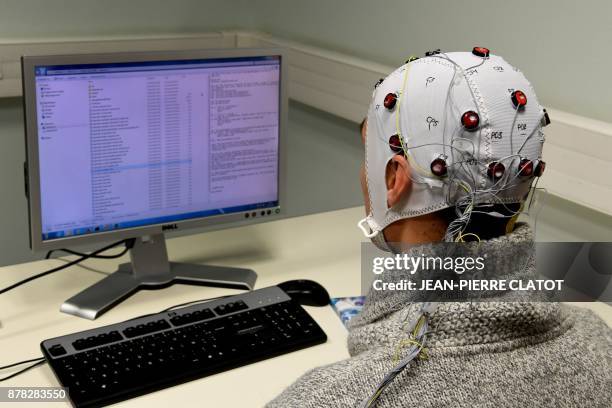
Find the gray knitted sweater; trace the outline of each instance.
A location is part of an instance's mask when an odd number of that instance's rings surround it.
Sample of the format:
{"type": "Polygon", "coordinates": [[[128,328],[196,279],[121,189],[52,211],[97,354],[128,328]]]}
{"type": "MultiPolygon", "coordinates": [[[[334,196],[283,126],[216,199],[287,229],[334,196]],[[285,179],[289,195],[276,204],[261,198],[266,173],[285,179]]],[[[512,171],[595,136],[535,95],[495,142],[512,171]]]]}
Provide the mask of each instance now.
{"type": "MultiPolygon", "coordinates": [[[[441,303],[430,319],[430,332],[427,337],[428,359],[415,359],[384,391],[376,407],[431,407],[612,407],[612,329],[590,311],[557,303],[523,302],[450,303],[441,303]]],[[[351,358],[309,371],[269,404],[269,408],[284,407],[353,407],[372,394],[378,383],[393,366],[393,358],[399,343],[407,337],[407,326],[418,317],[421,306],[393,293],[372,291],[361,314],[352,320],[349,329],[348,346],[351,358]]],[[[526,225],[520,225],[511,234],[482,243],[488,251],[506,252],[512,244],[532,241],[532,233],[526,225]]],[[[500,267],[510,275],[515,274],[517,260],[509,255],[500,267]]]]}

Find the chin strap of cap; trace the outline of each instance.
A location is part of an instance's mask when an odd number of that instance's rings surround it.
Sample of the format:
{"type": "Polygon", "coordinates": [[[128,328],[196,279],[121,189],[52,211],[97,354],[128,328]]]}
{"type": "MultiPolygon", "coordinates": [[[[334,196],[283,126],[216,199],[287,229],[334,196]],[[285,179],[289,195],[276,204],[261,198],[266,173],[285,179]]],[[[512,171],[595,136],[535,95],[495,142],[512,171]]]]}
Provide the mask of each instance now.
{"type": "Polygon", "coordinates": [[[357,225],[361,230],[366,238],[370,238],[370,239],[375,237],[379,234],[380,230],[380,226],[376,222],[372,216],[373,215],[368,215],[367,217],[359,221],[357,225]]]}
{"type": "Polygon", "coordinates": [[[383,251],[388,252],[392,252],[391,248],[388,246],[381,228],[380,226],[375,220],[371,214],[365,218],[359,221],[357,225],[361,230],[366,238],[370,239],[373,244],[378,248],[383,251]]]}

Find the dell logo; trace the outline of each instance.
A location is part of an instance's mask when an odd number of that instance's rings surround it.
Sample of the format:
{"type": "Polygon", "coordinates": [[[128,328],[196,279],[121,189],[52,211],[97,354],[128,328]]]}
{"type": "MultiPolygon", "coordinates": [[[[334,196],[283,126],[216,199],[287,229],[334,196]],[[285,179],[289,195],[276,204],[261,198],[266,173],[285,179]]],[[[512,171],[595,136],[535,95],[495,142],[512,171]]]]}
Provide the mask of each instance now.
{"type": "Polygon", "coordinates": [[[178,228],[178,226],[175,222],[174,224],[170,224],[162,225],[162,231],[171,230],[177,230],[178,228]]]}

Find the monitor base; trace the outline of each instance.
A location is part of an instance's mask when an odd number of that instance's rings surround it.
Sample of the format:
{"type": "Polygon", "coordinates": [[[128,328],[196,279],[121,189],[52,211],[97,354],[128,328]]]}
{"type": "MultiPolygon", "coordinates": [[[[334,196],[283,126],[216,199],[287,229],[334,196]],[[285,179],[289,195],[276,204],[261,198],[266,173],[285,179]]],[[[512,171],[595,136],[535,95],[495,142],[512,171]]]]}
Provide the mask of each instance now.
{"type": "Polygon", "coordinates": [[[182,283],[209,286],[239,288],[253,290],[257,276],[252,269],[168,262],[165,241],[162,233],[138,240],[130,251],[132,262],[119,265],[118,270],[64,302],[60,308],[62,312],[88,319],[93,320],[140,289],[157,289],[166,287],[175,283],[182,283]]]}

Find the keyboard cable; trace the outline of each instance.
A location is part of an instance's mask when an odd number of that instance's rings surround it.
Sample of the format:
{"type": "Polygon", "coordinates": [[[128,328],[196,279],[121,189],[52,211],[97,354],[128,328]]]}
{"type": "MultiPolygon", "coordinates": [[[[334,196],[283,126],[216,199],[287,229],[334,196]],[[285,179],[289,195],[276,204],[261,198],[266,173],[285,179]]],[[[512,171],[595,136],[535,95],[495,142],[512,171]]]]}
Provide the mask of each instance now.
{"type": "Polygon", "coordinates": [[[5,377],[0,378],[0,382],[6,381],[19,375],[33,368],[46,363],[45,357],[40,357],[38,358],[30,359],[0,367],[0,370],[2,370],[22,365],[27,363],[34,362],[34,363],[16,372],[5,377]]]}
{"type": "MultiPolygon", "coordinates": [[[[79,256],[79,258],[60,266],[32,276],[0,290],[0,294],[5,293],[26,283],[77,264],[89,258],[108,259],[114,259],[122,256],[133,247],[134,239],[126,239],[111,244],[88,254],[66,249],[62,249],[52,250],[47,253],[45,259],[49,259],[52,253],[56,251],[62,251],[79,256]],[[100,255],[101,253],[118,246],[122,244],[125,244],[125,249],[118,254],[108,255],[100,255]]],[[[0,378],[0,382],[6,381],[19,375],[31,369],[46,363],[45,358],[41,356],[37,358],[25,360],[0,367],[0,371],[28,363],[34,363],[16,372],[5,377],[0,378]]]]}

